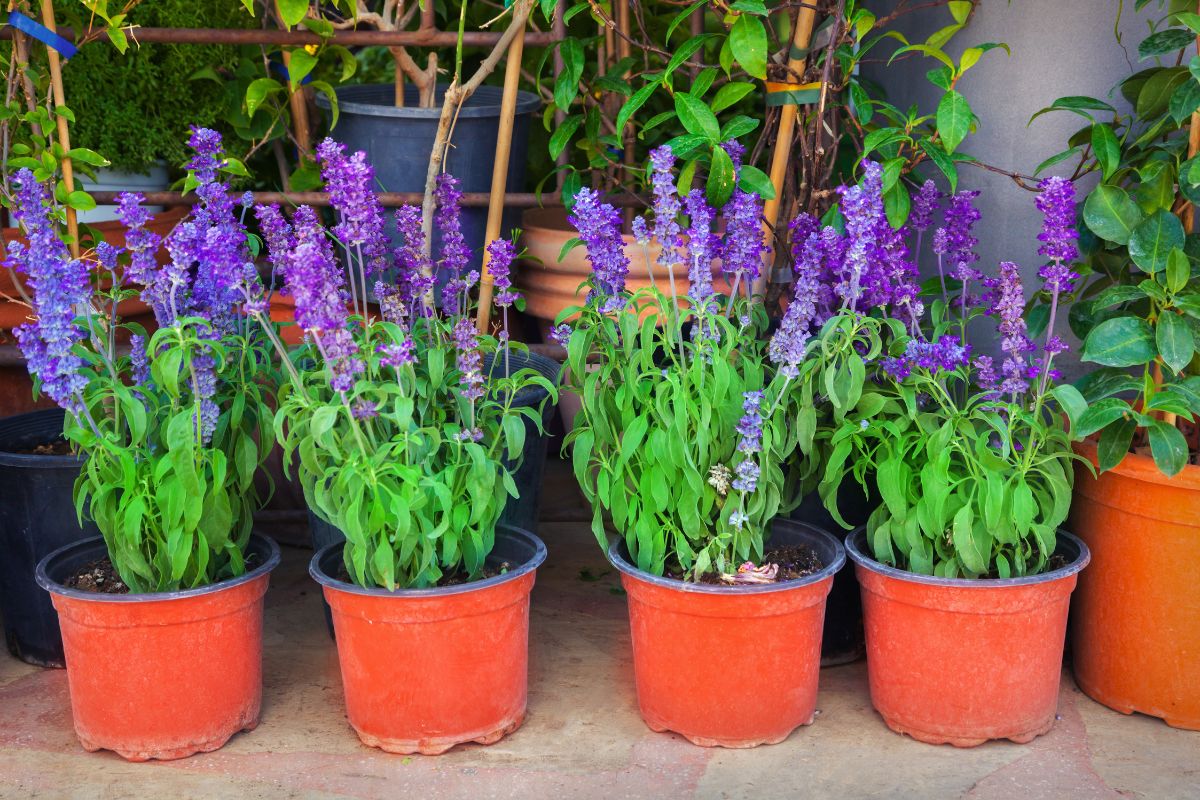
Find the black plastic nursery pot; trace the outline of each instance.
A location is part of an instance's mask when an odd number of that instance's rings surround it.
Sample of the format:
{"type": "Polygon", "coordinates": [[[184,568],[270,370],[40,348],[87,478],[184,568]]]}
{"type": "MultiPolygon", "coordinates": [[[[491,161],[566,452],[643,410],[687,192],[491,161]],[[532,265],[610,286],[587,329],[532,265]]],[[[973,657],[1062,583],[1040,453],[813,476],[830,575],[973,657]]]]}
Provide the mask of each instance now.
{"type": "Polygon", "coordinates": [[[342,543],[333,543],[315,554],[310,564],[310,575],[321,585],[332,610],[348,720],[363,743],[393,753],[438,754],[466,741],[490,745],[519,727],[525,715],[527,699],[529,600],[537,569],[547,556],[544,544],[530,532],[500,524],[488,563],[497,574],[477,581],[442,587],[390,591],[356,586],[336,579],[343,560],[342,543]]]}
{"type": "Polygon", "coordinates": [[[620,573],[628,599],[635,679],[640,713],[652,731],[675,731],[697,745],[742,748],[782,742],[798,727],[812,723],[815,716],[825,604],[836,574],[846,562],[843,546],[832,534],[807,524],[781,518],[774,521],[768,544],[807,545],[824,565],[818,572],[803,578],[767,584],[731,586],[689,583],[644,573],[629,561],[624,539],[618,539],[609,547],[609,560],[620,573]]]}
{"type": "MultiPolygon", "coordinates": [[[[418,108],[418,91],[413,85],[405,85],[405,106],[394,106],[394,87],[391,83],[348,86],[337,89],[339,116],[330,136],[346,145],[349,152],[365,151],[373,167],[380,186],[390,192],[423,192],[439,120],[446,84],[439,84],[434,108],[418,108]]],[[[499,130],[502,91],[499,87],[480,86],[457,113],[444,168],[458,180],[462,192],[490,192],[499,130]]],[[[516,109],[506,184],[510,191],[519,191],[524,184],[531,114],[542,105],[537,95],[519,91],[516,109]]],[[[472,255],[471,269],[480,269],[488,209],[463,207],[462,230],[472,255]]],[[[519,213],[513,209],[504,214],[501,231],[508,231],[519,226],[519,213]]],[[[317,104],[328,111],[328,100],[318,94],[317,104]]],[[[440,243],[435,230],[434,247],[440,243]]]]}
{"type": "Polygon", "coordinates": [[[158,593],[97,593],[68,587],[66,583],[84,567],[108,555],[104,540],[99,537],[70,544],[46,556],[37,567],[37,582],[51,594],[61,622],[73,721],[78,740],[86,750],[111,749],[128,760],[175,759],[220,748],[235,733],[257,727],[261,708],[263,601],[271,572],[281,560],[277,543],[252,533],[245,553],[248,569],[243,575],[198,588],[158,593]]]}
{"type": "Polygon", "coordinates": [[[846,552],[855,564],[862,590],[871,702],[891,729],[927,743],[971,747],[996,738],[1025,743],[1052,729],[1056,718],[1069,604],[1079,573],[1089,564],[1090,552],[1081,539],[1059,530],[1056,551],[1063,566],[1043,574],[1005,579],[945,578],[912,573],[875,561],[869,550],[866,530],[860,527],[846,538],[846,552]]]}
{"type": "Polygon", "coordinates": [[[97,536],[99,532],[90,521],[80,526],[73,501],[73,488],[84,460],[74,455],[43,455],[21,452],[61,439],[65,413],[60,409],[49,409],[0,419],[0,597],[0,613],[3,617],[7,647],[14,656],[35,665],[63,667],[64,659],[58,619],[49,596],[36,583],[34,570],[41,559],[59,548],[82,539],[97,536]]]}
{"type": "MultiPolygon", "coordinates": [[[[822,666],[832,666],[854,662],[864,657],[866,651],[863,626],[862,606],[859,582],[854,569],[845,569],[837,572],[826,606],[826,614],[822,645],[822,666]]],[[[856,481],[848,481],[839,488],[838,497],[839,509],[845,521],[857,527],[865,524],[879,500],[870,500],[856,481]]],[[[801,503],[790,515],[792,519],[810,524],[828,531],[843,531],[841,525],[834,520],[817,493],[813,492],[806,496],[801,503]]]]}

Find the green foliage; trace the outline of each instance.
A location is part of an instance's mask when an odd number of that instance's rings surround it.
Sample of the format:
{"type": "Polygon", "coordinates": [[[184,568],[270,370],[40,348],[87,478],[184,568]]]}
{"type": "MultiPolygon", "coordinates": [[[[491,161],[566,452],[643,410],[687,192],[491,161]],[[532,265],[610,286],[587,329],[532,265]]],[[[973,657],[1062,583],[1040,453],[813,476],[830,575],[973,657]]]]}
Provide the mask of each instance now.
{"type": "MultiPolygon", "coordinates": [[[[221,83],[193,80],[194,74],[207,68],[219,68],[238,59],[240,49],[226,45],[132,44],[123,55],[99,42],[84,46],[76,56],[63,64],[64,92],[78,119],[72,127],[72,143],[104,153],[116,169],[142,173],[162,159],[173,165],[183,162],[188,155],[184,146],[190,124],[213,128],[228,134],[232,128],[222,119],[226,101],[221,83]]],[[[155,0],[134,5],[124,23],[148,27],[231,28],[255,27],[255,20],[248,15],[239,0],[155,0]]],[[[233,145],[237,140],[227,135],[225,140],[233,145]]]]}
{"type": "Polygon", "coordinates": [[[1112,469],[1127,455],[1138,429],[1143,430],[1158,468],[1167,475],[1177,474],[1193,455],[1183,435],[1173,426],[1176,417],[1191,421],[1200,411],[1200,378],[1194,365],[1200,336],[1200,280],[1197,276],[1200,237],[1186,231],[1178,215],[1200,198],[1200,160],[1188,156],[1188,128],[1192,113],[1200,106],[1200,57],[1192,57],[1188,67],[1175,66],[1193,46],[1200,19],[1190,5],[1171,2],[1139,49],[1140,60],[1151,63],[1120,82],[1118,89],[1135,111],[1123,114],[1103,99],[1077,96],[1062,97],[1037,113],[1064,112],[1078,116],[1085,124],[1070,138],[1068,149],[1046,161],[1039,169],[1078,157],[1077,175],[1095,171],[1102,181],[1085,199],[1082,218],[1089,235],[1081,239],[1085,260],[1070,312],[1071,329],[1084,342],[1082,359],[1096,366],[1076,384],[1083,400],[1071,417],[1073,435],[1098,437],[1100,469],[1112,469]]]}

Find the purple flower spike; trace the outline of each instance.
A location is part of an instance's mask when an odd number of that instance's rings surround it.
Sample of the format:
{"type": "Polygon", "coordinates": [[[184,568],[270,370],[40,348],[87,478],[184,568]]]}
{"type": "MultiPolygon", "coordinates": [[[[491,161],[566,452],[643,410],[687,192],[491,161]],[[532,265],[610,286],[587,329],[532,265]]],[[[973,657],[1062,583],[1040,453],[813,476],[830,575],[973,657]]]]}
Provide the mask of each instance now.
{"type": "Polygon", "coordinates": [[[653,235],[660,245],[660,252],[657,259],[659,265],[672,271],[680,262],[679,250],[682,246],[681,230],[678,221],[681,209],[672,171],[675,161],[675,157],[670,147],[664,145],[656,148],[650,153],[654,216],[653,235]]]}
{"type": "Polygon", "coordinates": [[[463,397],[472,402],[484,396],[484,381],[482,375],[482,358],[478,348],[478,339],[473,320],[463,316],[455,325],[453,331],[453,339],[458,352],[456,359],[456,366],[459,371],[463,397]]]}
{"type": "Polygon", "coordinates": [[[442,271],[450,276],[441,295],[444,311],[451,316],[466,312],[463,300],[479,276],[476,272],[464,274],[471,255],[461,228],[461,194],[457,179],[447,173],[438,174],[435,190],[437,205],[435,221],[442,238],[441,260],[439,265],[442,271]]]}
{"type": "Polygon", "coordinates": [[[1006,356],[1002,366],[1004,378],[998,390],[1003,394],[1013,396],[1023,393],[1029,386],[1027,378],[1028,370],[1026,355],[1035,348],[1027,336],[1024,315],[1025,296],[1022,285],[1019,266],[1011,262],[1003,262],[1000,266],[1000,274],[995,302],[990,312],[998,317],[998,330],[1002,338],[1001,347],[1006,356]]]}
{"type": "Polygon", "coordinates": [[[344,145],[327,138],[317,147],[316,153],[323,179],[330,194],[331,203],[338,213],[340,222],[332,229],[334,233],[345,245],[361,247],[365,262],[364,267],[368,278],[385,268],[386,238],[383,232],[384,212],[374,192],[375,173],[364,151],[358,151],[347,157],[344,145]]]}
{"type": "Polygon", "coordinates": [[[289,254],[294,245],[291,227],[283,216],[277,203],[269,205],[260,205],[255,208],[255,214],[267,248],[268,258],[273,270],[277,275],[282,274],[289,254]]]}
{"type": "Polygon", "coordinates": [[[499,239],[490,243],[487,248],[490,256],[488,266],[490,274],[493,276],[496,293],[494,299],[495,304],[502,308],[510,307],[521,296],[512,289],[511,270],[511,265],[516,255],[516,249],[510,240],[499,239]]]}
{"type": "Polygon", "coordinates": [[[721,255],[724,273],[730,277],[739,275],[748,286],[760,277],[767,248],[764,243],[762,229],[762,208],[759,196],[736,188],[723,210],[726,226],[721,255]]]}
{"type": "MultiPolygon", "coordinates": [[[[953,276],[965,284],[982,278],[982,274],[972,266],[980,258],[975,251],[978,241],[971,232],[974,224],[981,219],[981,215],[974,205],[974,201],[979,195],[979,191],[964,191],[951,196],[945,212],[945,226],[938,229],[936,236],[941,237],[941,250],[953,276]]],[[[939,244],[935,238],[935,248],[939,244]]]]}
{"type": "Polygon", "coordinates": [[[761,391],[749,391],[744,393],[743,415],[736,428],[739,435],[738,451],[743,454],[743,459],[735,469],[736,477],[732,485],[738,491],[750,493],[755,491],[760,473],[760,468],[754,457],[762,448],[762,405],[765,394],[761,391]]]}
{"type": "Polygon", "coordinates": [[[693,189],[686,197],[684,201],[689,221],[687,253],[689,258],[688,273],[690,284],[689,294],[694,300],[703,301],[713,294],[712,281],[712,265],[715,241],[711,228],[714,217],[714,210],[707,204],[704,192],[699,189],[693,189]]]}
{"type": "Polygon", "coordinates": [[[378,346],[377,350],[382,356],[379,363],[383,366],[398,369],[405,365],[414,363],[416,359],[414,343],[411,339],[406,337],[400,344],[388,344],[378,346]]]}
{"type": "Polygon", "coordinates": [[[595,291],[601,302],[600,309],[602,313],[609,313],[620,308],[623,302],[621,295],[625,288],[625,281],[629,266],[629,260],[624,251],[625,242],[621,234],[621,218],[619,213],[612,205],[602,202],[599,193],[586,187],[577,192],[569,221],[579,234],[586,248],[589,261],[592,266],[595,291]]]}
{"type": "Polygon", "coordinates": [[[432,312],[423,304],[423,299],[433,286],[432,266],[424,251],[425,238],[422,226],[422,210],[413,205],[404,205],[395,212],[397,231],[402,243],[394,252],[401,301],[409,309],[418,309],[426,315],[432,312]]]}
{"type": "Polygon", "coordinates": [[[567,347],[572,332],[571,325],[563,323],[552,328],[549,335],[552,341],[564,348],[567,347]]]}
{"type": "Polygon", "coordinates": [[[1078,276],[1068,265],[1080,256],[1076,243],[1079,234],[1075,228],[1075,190],[1072,181],[1056,176],[1044,179],[1038,184],[1040,192],[1035,205],[1044,216],[1043,229],[1037,238],[1043,243],[1038,250],[1039,255],[1049,258],[1051,262],[1039,269],[1039,275],[1044,281],[1044,289],[1051,293],[1070,293],[1078,276]]]}
{"type": "Polygon", "coordinates": [[[126,246],[130,254],[130,263],[127,275],[133,282],[146,286],[152,283],[157,269],[157,253],[162,241],[161,236],[145,228],[152,219],[143,205],[144,196],[139,193],[123,192],[118,197],[118,218],[126,228],[126,246]]]}
{"type": "Polygon", "coordinates": [[[913,198],[909,224],[915,231],[923,233],[932,225],[934,215],[940,208],[941,194],[933,180],[926,180],[913,198]]]}

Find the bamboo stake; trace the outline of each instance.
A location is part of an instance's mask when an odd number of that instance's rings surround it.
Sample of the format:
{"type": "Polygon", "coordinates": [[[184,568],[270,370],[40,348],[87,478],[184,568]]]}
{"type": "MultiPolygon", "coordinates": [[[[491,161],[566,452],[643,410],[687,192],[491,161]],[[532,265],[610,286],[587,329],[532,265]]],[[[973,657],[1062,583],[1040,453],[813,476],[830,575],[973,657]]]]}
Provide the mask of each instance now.
{"type": "MultiPolygon", "coordinates": [[[[501,108],[499,128],[484,245],[499,238],[505,202],[506,186],[515,116],[526,26],[522,25],[511,42],[508,50],[501,108]]],[[[479,303],[476,322],[478,331],[485,332],[490,324],[491,309],[494,286],[494,278],[488,269],[490,254],[485,246],[480,281],[479,303]]]]}
{"type": "MultiPolygon", "coordinates": [[[[310,131],[307,106],[306,89],[302,84],[297,84],[295,90],[290,93],[289,102],[292,115],[292,122],[294,134],[302,157],[310,155],[311,146],[310,131]]],[[[283,63],[291,83],[291,52],[285,49],[282,56],[283,63]]]]}
{"type": "MultiPolygon", "coordinates": [[[[764,203],[764,237],[768,245],[773,247],[774,232],[777,225],[784,184],[792,147],[792,143],[799,106],[788,104],[781,107],[779,127],[772,154],[772,161],[769,175],[775,194],[774,198],[764,203]]],[[[816,14],[815,6],[805,5],[798,10],[794,27],[791,50],[787,64],[790,73],[801,73],[805,66],[816,14]]],[[[763,293],[769,278],[768,270],[764,269],[753,287],[753,293],[763,293]]]]}
{"type": "MultiPolygon", "coordinates": [[[[66,117],[56,114],[56,124],[59,143],[64,152],[64,156],[60,161],[64,184],[68,194],[75,190],[72,160],[65,155],[71,149],[66,117]]],[[[47,52],[55,107],[66,106],[63,84],[60,55],[53,47],[47,46],[47,52]]],[[[80,254],[79,232],[76,211],[68,205],[66,209],[67,228],[70,239],[69,247],[73,257],[78,258],[80,254]]],[[[53,12],[53,0],[41,0],[41,13],[43,25],[52,32],[56,30],[53,12]]]]}

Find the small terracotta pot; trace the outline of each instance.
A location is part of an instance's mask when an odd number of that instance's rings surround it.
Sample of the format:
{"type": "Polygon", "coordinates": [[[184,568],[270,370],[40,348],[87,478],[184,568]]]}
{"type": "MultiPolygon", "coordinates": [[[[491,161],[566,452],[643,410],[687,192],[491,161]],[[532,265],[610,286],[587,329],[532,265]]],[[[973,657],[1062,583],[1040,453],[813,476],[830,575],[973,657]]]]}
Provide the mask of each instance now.
{"type": "Polygon", "coordinates": [[[342,566],[343,541],[328,545],[314,555],[309,572],[324,588],[324,595],[331,608],[349,722],[363,743],[392,753],[438,755],[461,743],[493,744],[519,727],[526,713],[529,601],[537,567],[545,560],[546,548],[534,534],[499,524],[491,561],[512,563],[516,567],[492,578],[446,587],[392,591],[364,588],[335,579],[342,566]]]}
{"type": "MultiPolygon", "coordinates": [[[[587,258],[586,247],[577,246],[559,260],[561,250],[577,233],[568,222],[565,209],[528,209],[522,215],[521,236],[527,257],[514,272],[514,284],[526,300],[525,313],[536,318],[552,322],[565,308],[582,305],[586,302],[587,288],[580,285],[591,275],[591,266],[587,258]]],[[[647,259],[659,288],[668,293],[668,277],[663,268],[654,264],[660,249],[655,245],[643,248],[632,235],[625,235],[625,253],[630,262],[626,283],[627,290],[634,292],[651,286],[651,275],[647,259]]],[[[689,291],[688,271],[685,264],[675,274],[676,293],[681,297],[689,291]]],[[[713,275],[720,275],[719,260],[713,260],[713,275]]]]}
{"type": "MultiPolygon", "coordinates": [[[[1118,466],[1096,478],[1081,464],[1077,468],[1070,524],[1091,549],[1094,563],[1080,579],[1072,621],[1072,655],[1074,675],[1081,689],[1092,698],[1122,713],[1140,712],[1161,718],[1174,727],[1200,731],[1200,597],[1196,566],[1200,561],[1200,467],[1188,466],[1174,478],[1163,475],[1150,457],[1129,453],[1118,466]]],[[[1093,443],[1082,443],[1075,449],[1095,464],[1097,451],[1093,443]]]]}
{"type": "Polygon", "coordinates": [[[262,690],[262,611],[269,575],[281,559],[276,543],[253,534],[247,554],[259,565],[242,576],[202,588],[156,594],[101,594],[68,588],[62,583],[84,566],[106,555],[103,539],[98,537],[68,545],[45,557],[37,567],[37,582],[52,595],[62,634],[75,730],[82,745],[88,751],[111,749],[130,761],[177,759],[219,748],[236,732],[255,728],[259,721],[262,690]]]}
{"type": "Polygon", "coordinates": [[[1058,552],[1069,562],[1065,567],[1042,575],[1008,579],[949,579],[915,574],[878,563],[868,554],[864,527],[847,535],[846,552],[855,563],[862,594],[870,691],[873,705],[891,729],[927,743],[971,747],[996,738],[1025,743],[1050,730],[1055,722],[1070,596],[1080,571],[1089,563],[1088,547],[1075,537],[1060,530],[1058,552]]]}
{"type": "Polygon", "coordinates": [[[810,525],[778,518],[774,523],[770,543],[808,544],[825,565],[821,571],[805,578],[771,584],[734,586],[687,583],[644,573],[629,562],[623,539],[615,541],[608,552],[610,562],[620,571],[628,599],[636,688],[641,715],[652,731],[675,731],[696,745],[745,748],[782,742],[797,728],[811,723],[815,715],[825,605],[835,574],[845,563],[843,547],[832,535],[810,525]]]}

